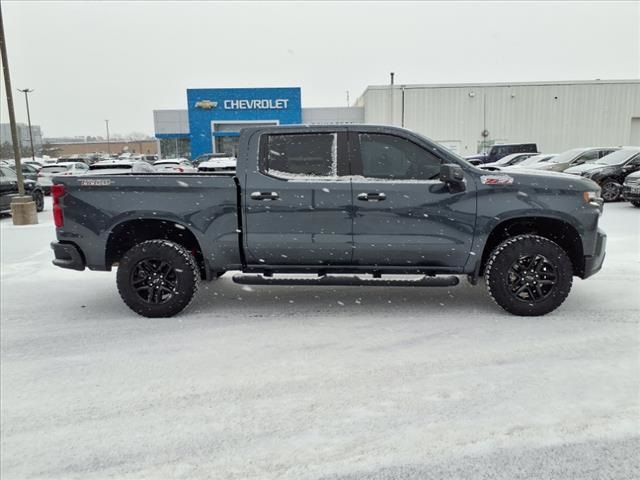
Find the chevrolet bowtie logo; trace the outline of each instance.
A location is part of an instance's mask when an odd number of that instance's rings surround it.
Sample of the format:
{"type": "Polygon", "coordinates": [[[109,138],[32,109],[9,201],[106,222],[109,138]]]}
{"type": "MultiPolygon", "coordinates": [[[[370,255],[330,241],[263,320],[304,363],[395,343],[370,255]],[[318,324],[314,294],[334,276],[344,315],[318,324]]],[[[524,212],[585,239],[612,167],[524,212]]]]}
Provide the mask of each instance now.
{"type": "Polygon", "coordinates": [[[195,107],[198,108],[207,109],[211,109],[216,108],[218,103],[213,101],[207,100],[200,100],[195,103],[195,107]]]}

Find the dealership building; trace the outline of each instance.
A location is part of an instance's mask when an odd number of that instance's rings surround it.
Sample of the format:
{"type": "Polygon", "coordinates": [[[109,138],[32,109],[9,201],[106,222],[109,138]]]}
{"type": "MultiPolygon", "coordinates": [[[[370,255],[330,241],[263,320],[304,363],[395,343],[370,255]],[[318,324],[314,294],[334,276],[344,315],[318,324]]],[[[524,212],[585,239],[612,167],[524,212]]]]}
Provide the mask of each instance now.
{"type": "Polygon", "coordinates": [[[559,152],[576,147],[627,145],[640,145],[640,80],[592,81],[419,85],[387,85],[367,87],[353,107],[305,108],[301,102],[301,89],[297,87],[263,88],[187,89],[187,110],[154,110],[155,137],[160,140],[162,156],[189,155],[193,158],[203,153],[214,152],[237,153],[237,142],[240,129],[246,126],[300,124],[343,124],[356,123],[381,124],[401,126],[425,135],[462,155],[474,154],[495,143],[537,143],[540,152],[559,152]]]}

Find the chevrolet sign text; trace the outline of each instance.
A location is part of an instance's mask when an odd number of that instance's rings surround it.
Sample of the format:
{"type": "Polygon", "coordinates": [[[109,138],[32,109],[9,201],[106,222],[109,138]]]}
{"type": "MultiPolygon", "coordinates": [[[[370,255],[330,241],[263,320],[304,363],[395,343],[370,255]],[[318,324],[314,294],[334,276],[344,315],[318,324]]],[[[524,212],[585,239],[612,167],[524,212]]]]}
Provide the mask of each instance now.
{"type": "Polygon", "coordinates": [[[242,99],[240,100],[225,100],[223,105],[225,110],[238,110],[269,109],[287,109],[289,99],[254,99],[250,100],[242,99]]]}

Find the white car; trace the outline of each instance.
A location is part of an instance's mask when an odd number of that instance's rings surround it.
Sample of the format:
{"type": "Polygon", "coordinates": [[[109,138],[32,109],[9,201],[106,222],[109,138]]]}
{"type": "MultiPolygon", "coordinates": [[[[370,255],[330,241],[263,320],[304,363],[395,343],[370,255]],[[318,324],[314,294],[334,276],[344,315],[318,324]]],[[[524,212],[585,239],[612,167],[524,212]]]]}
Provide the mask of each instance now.
{"type": "Polygon", "coordinates": [[[197,168],[188,160],[184,158],[178,158],[174,159],[166,159],[155,161],[153,165],[154,170],[159,173],[197,173],[197,168]]]}
{"type": "Polygon", "coordinates": [[[548,161],[557,156],[557,153],[553,153],[551,154],[540,154],[532,156],[516,164],[505,168],[508,169],[515,169],[528,168],[534,165],[543,163],[548,161]]]}
{"type": "Polygon", "coordinates": [[[45,194],[48,194],[53,183],[53,177],[61,176],[82,175],[88,172],[89,168],[85,163],[79,162],[62,162],[60,163],[44,165],[38,172],[37,181],[43,188],[45,194]]]}
{"type": "Polygon", "coordinates": [[[486,169],[490,169],[498,167],[500,168],[503,167],[513,166],[533,156],[537,156],[539,153],[534,152],[532,153],[516,153],[508,155],[502,158],[495,162],[484,164],[479,166],[479,168],[486,169]]]}
{"type": "Polygon", "coordinates": [[[198,168],[198,172],[213,173],[231,173],[235,172],[236,168],[236,163],[237,161],[235,157],[230,156],[228,157],[218,157],[212,158],[206,161],[199,163],[198,168]]]}
{"type": "Polygon", "coordinates": [[[133,161],[114,159],[116,160],[107,160],[96,162],[89,167],[89,174],[94,175],[121,174],[139,174],[156,173],[153,167],[144,161],[133,161]]]}

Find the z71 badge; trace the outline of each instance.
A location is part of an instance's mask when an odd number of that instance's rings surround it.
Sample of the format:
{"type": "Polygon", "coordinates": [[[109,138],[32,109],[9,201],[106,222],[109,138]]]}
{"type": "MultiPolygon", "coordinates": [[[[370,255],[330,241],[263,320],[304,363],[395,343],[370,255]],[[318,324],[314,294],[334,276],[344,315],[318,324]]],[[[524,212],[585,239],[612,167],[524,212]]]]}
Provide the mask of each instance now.
{"type": "Polygon", "coordinates": [[[514,181],[513,177],[506,175],[482,175],[481,178],[481,183],[487,185],[512,185],[514,181]]]}
{"type": "Polygon", "coordinates": [[[109,186],[112,184],[112,180],[108,179],[78,179],[79,184],[82,186],[109,186]]]}

